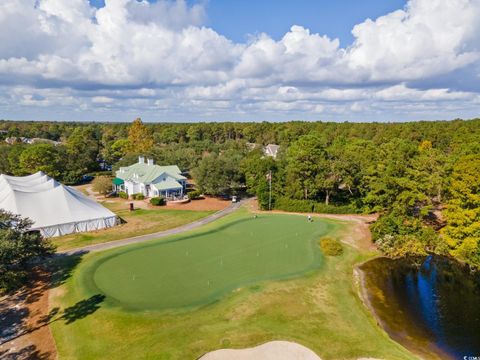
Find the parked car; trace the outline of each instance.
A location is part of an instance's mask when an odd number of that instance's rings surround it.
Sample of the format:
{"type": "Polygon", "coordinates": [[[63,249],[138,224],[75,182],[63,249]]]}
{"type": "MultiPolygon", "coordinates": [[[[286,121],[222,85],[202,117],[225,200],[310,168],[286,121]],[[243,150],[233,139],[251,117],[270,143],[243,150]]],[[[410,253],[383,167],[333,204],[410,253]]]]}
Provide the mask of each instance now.
{"type": "Polygon", "coordinates": [[[94,178],[93,176],[89,175],[83,175],[81,181],[83,183],[87,183],[93,180],[94,178]]]}

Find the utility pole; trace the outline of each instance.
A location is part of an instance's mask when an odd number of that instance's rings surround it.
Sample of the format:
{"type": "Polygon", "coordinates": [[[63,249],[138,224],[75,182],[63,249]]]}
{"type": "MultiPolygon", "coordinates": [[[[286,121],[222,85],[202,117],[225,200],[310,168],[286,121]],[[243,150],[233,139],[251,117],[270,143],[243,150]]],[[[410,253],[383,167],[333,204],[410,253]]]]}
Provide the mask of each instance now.
{"type": "Polygon", "coordinates": [[[270,169],[269,174],[269,211],[271,211],[271,207],[272,191],[272,173],[270,169]]]}

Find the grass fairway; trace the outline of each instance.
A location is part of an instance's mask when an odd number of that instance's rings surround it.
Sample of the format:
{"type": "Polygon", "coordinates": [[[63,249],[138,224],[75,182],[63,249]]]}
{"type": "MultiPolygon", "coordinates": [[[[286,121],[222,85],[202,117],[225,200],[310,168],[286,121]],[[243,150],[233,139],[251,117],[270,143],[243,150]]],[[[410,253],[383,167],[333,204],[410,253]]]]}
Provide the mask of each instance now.
{"type": "Polygon", "coordinates": [[[107,202],[101,203],[127,222],[118,226],[111,228],[94,232],[70,234],[52,239],[58,250],[66,250],[94,244],[107,242],[146,234],[165,230],[177,227],[200,219],[214,213],[215,211],[172,210],[165,208],[161,208],[157,210],[148,210],[140,209],[130,212],[125,204],[116,202],[111,203],[107,202]]]}
{"type": "Polygon", "coordinates": [[[392,341],[381,331],[356,295],[352,273],[353,265],[371,256],[348,247],[342,256],[335,258],[323,258],[317,245],[318,237],[324,234],[337,238],[349,226],[338,221],[315,219],[314,223],[307,223],[305,216],[285,215],[262,215],[256,220],[243,209],[189,234],[149,243],[86,256],[65,282],[51,293],[51,307],[60,309],[51,325],[60,359],[195,359],[206,352],[223,347],[251,347],[267,341],[278,339],[296,341],[312,349],[324,359],[354,359],[360,357],[372,357],[388,359],[413,359],[408,352],[392,341]]]}

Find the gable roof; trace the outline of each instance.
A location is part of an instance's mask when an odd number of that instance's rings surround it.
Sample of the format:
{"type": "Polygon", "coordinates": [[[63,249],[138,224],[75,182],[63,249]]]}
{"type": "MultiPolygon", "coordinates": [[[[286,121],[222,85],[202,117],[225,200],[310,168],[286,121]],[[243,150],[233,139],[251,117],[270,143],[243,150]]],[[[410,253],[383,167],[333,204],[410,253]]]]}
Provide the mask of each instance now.
{"type": "Polygon", "coordinates": [[[181,173],[180,169],[175,165],[164,166],[154,165],[150,165],[143,163],[136,163],[127,167],[121,167],[116,173],[116,177],[125,180],[133,180],[137,182],[148,184],[152,183],[156,179],[160,176],[165,173],[176,180],[182,180],[186,179],[181,173]]]}
{"type": "Polygon", "coordinates": [[[268,155],[272,155],[270,156],[276,157],[277,154],[280,147],[279,145],[275,144],[268,144],[265,148],[265,153],[268,155]]]}
{"type": "Polygon", "coordinates": [[[183,186],[175,180],[170,177],[165,180],[156,182],[151,185],[156,188],[158,190],[162,191],[166,190],[181,189],[183,188],[183,186]]]}

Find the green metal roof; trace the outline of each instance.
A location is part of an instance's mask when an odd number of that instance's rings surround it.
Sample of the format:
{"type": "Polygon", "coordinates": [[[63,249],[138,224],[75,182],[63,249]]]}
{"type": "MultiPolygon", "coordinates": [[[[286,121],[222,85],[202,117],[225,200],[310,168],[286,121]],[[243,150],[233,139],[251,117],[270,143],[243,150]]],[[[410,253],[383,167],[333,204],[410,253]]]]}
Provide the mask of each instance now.
{"type": "Polygon", "coordinates": [[[174,180],[170,178],[168,178],[164,181],[160,181],[156,183],[152,184],[152,186],[161,191],[170,190],[182,189],[183,188],[181,184],[174,180]]]}
{"type": "Polygon", "coordinates": [[[143,163],[137,163],[127,167],[121,167],[116,173],[117,178],[125,180],[134,180],[142,183],[149,184],[151,183],[160,176],[165,173],[171,177],[177,180],[182,180],[186,179],[181,173],[180,169],[176,165],[164,166],[154,165],[150,165],[143,163]]]}
{"type": "Polygon", "coordinates": [[[116,177],[116,179],[115,177],[112,181],[112,183],[115,185],[120,185],[124,184],[124,180],[121,179],[116,177]]]}

